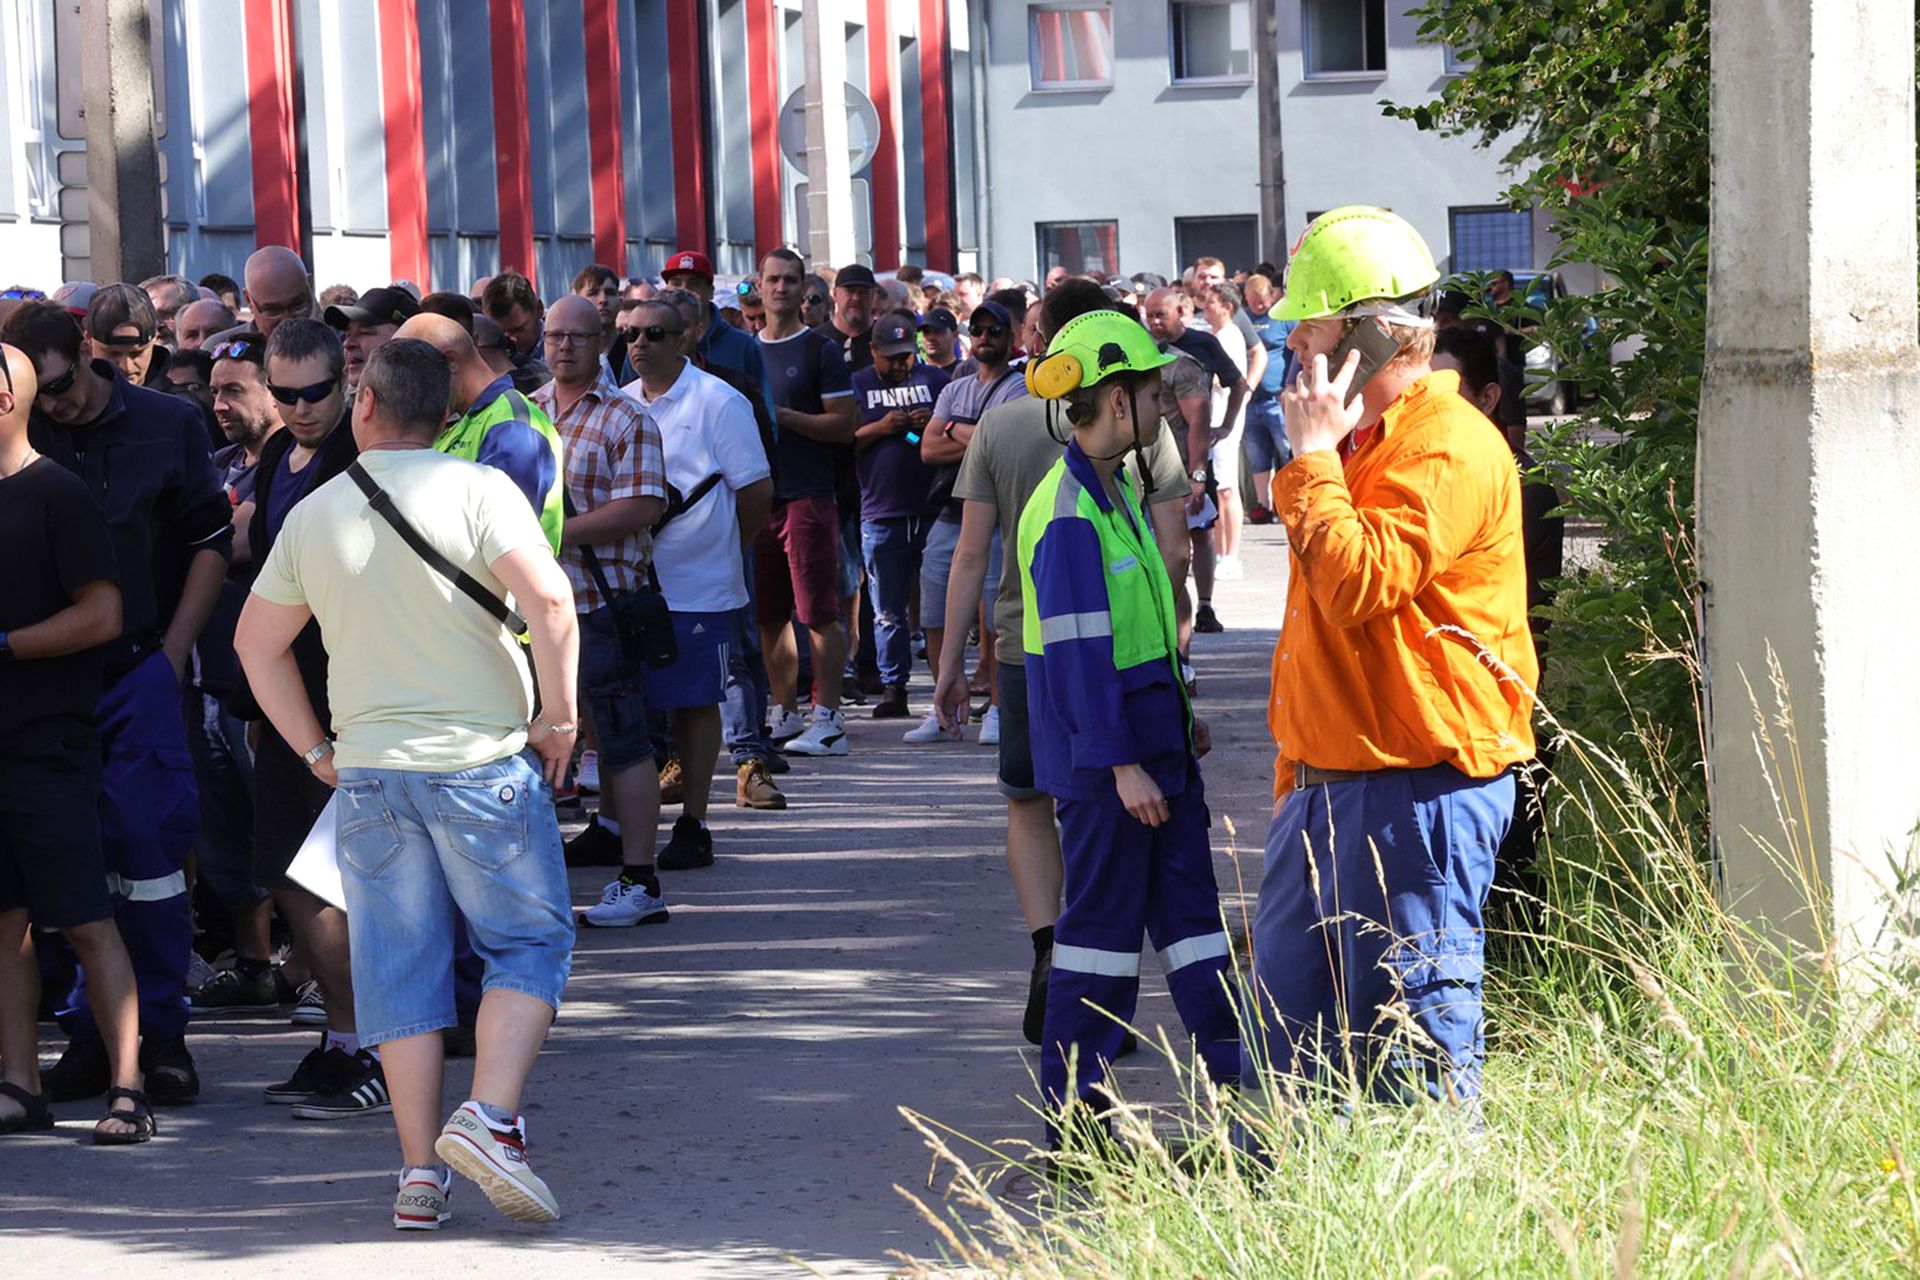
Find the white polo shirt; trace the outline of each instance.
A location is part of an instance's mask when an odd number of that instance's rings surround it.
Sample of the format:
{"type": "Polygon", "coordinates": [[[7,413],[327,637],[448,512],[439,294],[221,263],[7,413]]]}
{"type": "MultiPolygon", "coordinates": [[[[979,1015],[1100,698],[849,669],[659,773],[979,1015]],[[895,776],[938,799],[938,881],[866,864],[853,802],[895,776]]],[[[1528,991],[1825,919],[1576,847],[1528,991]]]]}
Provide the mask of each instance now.
{"type": "Polygon", "coordinates": [[[731,611],[748,604],[737,521],[735,491],[769,477],[770,470],[749,401],[723,382],[686,362],[672,387],[657,398],[649,398],[640,379],[622,389],[640,403],[660,430],[667,482],[682,495],[689,494],[709,476],[717,474],[723,478],[691,509],[675,517],[653,542],[653,564],[670,610],[683,613],[731,611]]]}

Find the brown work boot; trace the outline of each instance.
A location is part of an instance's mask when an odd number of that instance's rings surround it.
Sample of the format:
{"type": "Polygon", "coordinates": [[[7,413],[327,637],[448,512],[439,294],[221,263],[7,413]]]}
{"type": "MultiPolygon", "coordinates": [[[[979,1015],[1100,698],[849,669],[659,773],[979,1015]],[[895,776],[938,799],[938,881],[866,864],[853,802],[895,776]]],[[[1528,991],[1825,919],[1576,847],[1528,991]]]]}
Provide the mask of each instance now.
{"type": "Polygon", "coordinates": [[[736,805],[743,808],[766,810],[783,810],[786,806],[786,798],[772,779],[765,761],[753,760],[738,766],[736,784],[736,805]]]}
{"type": "Polygon", "coordinates": [[[659,783],[660,799],[662,805],[672,805],[681,804],[684,798],[685,782],[681,763],[678,758],[669,758],[661,767],[659,773],[659,783]]]}

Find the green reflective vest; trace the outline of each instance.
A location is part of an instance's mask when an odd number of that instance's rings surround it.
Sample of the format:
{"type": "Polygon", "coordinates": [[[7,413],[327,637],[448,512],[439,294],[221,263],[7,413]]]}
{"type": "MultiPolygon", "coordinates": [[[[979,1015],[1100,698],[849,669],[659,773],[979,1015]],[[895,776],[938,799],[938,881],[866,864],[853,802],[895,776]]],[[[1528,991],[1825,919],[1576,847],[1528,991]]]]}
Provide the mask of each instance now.
{"type": "Polygon", "coordinates": [[[486,398],[453,423],[445,427],[435,441],[434,449],[447,455],[497,467],[511,479],[532,501],[550,545],[559,552],[564,521],[564,444],[546,413],[518,392],[507,387],[486,398]]]}

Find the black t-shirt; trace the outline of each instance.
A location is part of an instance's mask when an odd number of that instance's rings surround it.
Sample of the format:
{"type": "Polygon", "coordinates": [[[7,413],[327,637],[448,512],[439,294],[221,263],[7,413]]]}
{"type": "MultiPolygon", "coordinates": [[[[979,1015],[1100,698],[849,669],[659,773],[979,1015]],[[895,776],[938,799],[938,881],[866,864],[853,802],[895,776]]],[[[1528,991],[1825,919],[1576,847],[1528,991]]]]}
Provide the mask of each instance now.
{"type": "MultiPolygon", "coordinates": [[[[120,581],[106,515],[84,481],[44,456],[0,483],[0,572],[0,630],[11,631],[44,621],[72,605],[75,591],[96,581],[120,581]]],[[[25,736],[54,733],[72,745],[84,744],[93,738],[93,709],[102,689],[104,652],[99,648],[47,659],[0,658],[0,753],[25,736]]]]}
{"type": "MultiPolygon", "coordinates": [[[[803,330],[790,337],[771,342],[762,335],[760,349],[776,407],[813,415],[825,413],[825,400],[852,397],[851,374],[839,345],[817,330],[803,330]]],[[[793,431],[781,431],[777,437],[776,500],[834,495],[840,468],[838,454],[848,451],[793,431]]]]}
{"type": "Polygon", "coordinates": [[[1193,357],[1203,370],[1218,381],[1223,388],[1230,388],[1244,376],[1214,334],[1193,326],[1188,326],[1179,337],[1171,341],[1171,346],[1193,357]]]}
{"type": "Polygon", "coordinates": [[[813,331],[834,343],[840,350],[851,372],[873,365],[870,331],[849,336],[840,330],[830,320],[813,331]]]}

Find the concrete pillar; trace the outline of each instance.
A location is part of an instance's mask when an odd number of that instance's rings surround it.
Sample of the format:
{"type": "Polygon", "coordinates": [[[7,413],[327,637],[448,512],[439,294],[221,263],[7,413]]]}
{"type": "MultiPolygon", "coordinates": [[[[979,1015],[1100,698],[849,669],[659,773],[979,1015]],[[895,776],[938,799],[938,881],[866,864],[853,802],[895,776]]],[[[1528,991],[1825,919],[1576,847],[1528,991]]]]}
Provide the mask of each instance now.
{"type": "Polygon", "coordinates": [[[845,86],[847,76],[845,24],[840,0],[810,0],[803,8],[803,42],[805,53],[805,103],[807,144],[807,242],[805,249],[810,265],[844,266],[855,257],[853,210],[845,86]]]}
{"type": "Polygon", "coordinates": [[[151,66],[148,0],[85,0],[81,6],[82,60],[85,100],[91,273],[97,281],[140,281],[165,270],[165,246],[151,66]]]}
{"type": "Polygon", "coordinates": [[[1906,859],[1920,811],[1920,568],[1913,563],[1915,497],[1920,494],[1920,356],[1917,352],[1913,0],[1746,0],[1716,7],[1712,30],[1712,208],[1708,338],[1699,435],[1698,528],[1711,713],[1709,758],[1716,840],[1729,904],[1796,942],[1857,957],[1885,940],[1895,859],[1906,859]],[[1786,743],[1769,674],[1770,647],[1791,704],[1795,743],[1786,743]],[[1809,899],[1791,865],[1797,861],[1816,891],[1809,899]],[[1761,744],[1755,698],[1774,747],[1761,744]]]}

